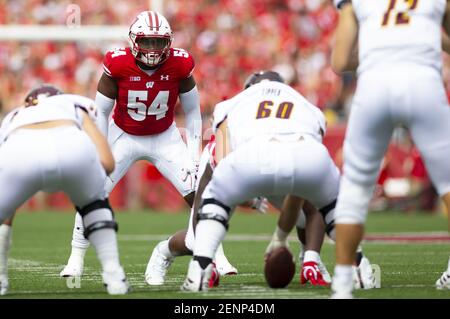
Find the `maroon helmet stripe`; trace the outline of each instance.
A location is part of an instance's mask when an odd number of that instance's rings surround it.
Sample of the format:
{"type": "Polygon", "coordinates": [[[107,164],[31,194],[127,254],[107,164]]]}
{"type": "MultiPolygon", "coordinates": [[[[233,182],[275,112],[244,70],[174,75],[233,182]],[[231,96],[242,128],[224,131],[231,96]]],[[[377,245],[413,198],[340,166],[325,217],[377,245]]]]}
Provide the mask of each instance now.
{"type": "Polygon", "coordinates": [[[155,19],[156,30],[159,31],[159,21],[158,14],[156,13],[154,13],[155,19]]]}
{"type": "Polygon", "coordinates": [[[149,26],[151,30],[153,27],[153,16],[152,18],[153,12],[151,11],[148,12],[149,22],[149,26]]]}

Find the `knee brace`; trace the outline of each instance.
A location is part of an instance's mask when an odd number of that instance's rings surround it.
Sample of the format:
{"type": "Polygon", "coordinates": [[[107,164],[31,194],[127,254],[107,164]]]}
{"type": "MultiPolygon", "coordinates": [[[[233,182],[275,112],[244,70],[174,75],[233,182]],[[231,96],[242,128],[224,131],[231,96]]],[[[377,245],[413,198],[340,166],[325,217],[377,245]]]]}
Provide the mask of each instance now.
{"type": "Polygon", "coordinates": [[[231,212],[231,208],[220,202],[212,198],[208,198],[203,200],[201,205],[200,210],[197,216],[198,221],[203,220],[214,220],[222,224],[227,231],[229,226],[228,221],[231,212]]]}
{"type": "Polygon", "coordinates": [[[336,199],[329,204],[319,209],[319,211],[321,214],[324,220],[326,228],[325,229],[326,232],[329,237],[334,240],[333,231],[335,226],[335,222],[334,213],[337,201],[336,199]]]}
{"type": "Polygon", "coordinates": [[[84,235],[87,239],[91,233],[101,229],[114,229],[117,233],[118,229],[118,225],[114,219],[114,214],[109,204],[108,198],[101,200],[97,200],[83,207],[76,207],[77,211],[79,212],[83,219],[84,229],[84,235]]]}
{"type": "Polygon", "coordinates": [[[337,224],[364,224],[366,220],[368,211],[368,206],[373,194],[373,192],[375,185],[368,185],[355,182],[344,175],[341,181],[340,190],[338,197],[338,202],[336,207],[335,218],[337,224]]]}

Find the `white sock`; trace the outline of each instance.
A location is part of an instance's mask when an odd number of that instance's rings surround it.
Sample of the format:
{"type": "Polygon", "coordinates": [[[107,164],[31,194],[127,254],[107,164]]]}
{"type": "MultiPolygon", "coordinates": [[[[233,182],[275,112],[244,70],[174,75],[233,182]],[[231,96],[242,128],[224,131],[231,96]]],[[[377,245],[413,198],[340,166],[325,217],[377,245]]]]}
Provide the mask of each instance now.
{"type": "Polygon", "coordinates": [[[356,252],[357,253],[362,253],[363,250],[361,245],[358,245],[356,252]]]}
{"type": "Polygon", "coordinates": [[[225,227],[221,223],[214,220],[200,220],[196,226],[196,230],[194,252],[194,256],[207,257],[213,259],[216,251],[218,247],[226,235],[226,231],[225,227]]]}
{"type": "Polygon", "coordinates": [[[340,278],[350,281],[348,282],[352,282],[353,278],[353,273],[352,266],[350,265],[339,265],[339,264],[335,266],[334,275],[336,277],[342,277],[340,278]]]}
{"type": "MultiPolygon", "coordinates": [[[[72,248],[74,249],[75,248],[87,250],[89,246],[89,240],[84,237],[84,231],[83,220],[80,214],[77,212],[75,216],[75,221],[73,230],[72,241],[72,248]]],[[[73,254],[73,250],[72,251],[73,254]]]]}
{"type": "Polygon", "coordinates": [[[311,250],[307,250],[304,255],[304,262],[314,262],[318,264],[320,263],[320,255],[315,251],[311,250]]]}
{"type": "Polygon", "coordinates": [[[332,286],[333,291],[340,293],[351,293],[353,289],[353,273],[352,266],[350,265],[336,265],[335,267],[333,279],[332,286]]]}
{"type": "MultiPolygon", "coordinates": [[[[103,271],[111,272],[115,270],[121,268],[119,260],[119,256],[117,242],[117,236],[115,230],[111,228],[104,228],[92,232],[89,236],[89,240],[96,250],[97,256],[102,266],[103,271]]],[[[96,223],[106,221],[113,221],[112,211],[105,208],[100,208],[89,213],[83,217],[83,224],[87,227],[96,223]]]]}
{"type": "Polygon", "coordinates": [[[7,260],[8,262],[8,255],[12,241],[12,227],[8,225],[4,224],[0,225],[0,273],[2,274],[6,274],[8,269],[7,260]]]}
{"type": "Polygon", "coordinates": [[[95,231],[89,235],[89,239],[91,243],[95,248],[98,258],[102,266],[102,270],[111,272],[119,268],[120,268],[119,256],[117,244],[116,233],[113,229],[102,229],[95,231]]]}
{"type": "Polygon", "coordinates": [[[159,251],[164,257],[168,259],[176,257],[170,250],[169,247],[169,242],[172,237],[170,237],[170,238],[159,243],[158,246],[159,251]]]}
{"type": "Polygon", "coordinates": [[[72,246],[71,254],[68,261],[68,264],[72,264],[74,263],[78,264],[81,263],[79,262],[84,263],[84,258],[87,250],[82,248],[74,247],[72,246]]]}

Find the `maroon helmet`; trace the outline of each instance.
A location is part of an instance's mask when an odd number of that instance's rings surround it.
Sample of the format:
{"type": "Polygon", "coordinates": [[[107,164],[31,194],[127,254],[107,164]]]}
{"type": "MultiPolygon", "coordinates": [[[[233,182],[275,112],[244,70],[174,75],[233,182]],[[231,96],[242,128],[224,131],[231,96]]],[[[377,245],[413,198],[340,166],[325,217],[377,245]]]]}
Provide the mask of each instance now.
{"type": "Polygon", "coordinates": [[[275,81],[279,82],[284,83],[284,79],[280,76],[280,74],[274,71],[266,70],[262,71],[259,71],[252,74],[247,78],[244,84],[244,89],[246,89],[251,86],[264,80],[275,81]]]}
{"type": "Polygon", "coordinates": [[[37,104],[39,99],[39,98],[52,96],[56,95],[63,94],[63,91],[62,91],[58,88],[50,84],[41,84],[43,85],[39,85],[33,89],[26,95],[25,100],[25,106],[32,106],[37,104]]]}

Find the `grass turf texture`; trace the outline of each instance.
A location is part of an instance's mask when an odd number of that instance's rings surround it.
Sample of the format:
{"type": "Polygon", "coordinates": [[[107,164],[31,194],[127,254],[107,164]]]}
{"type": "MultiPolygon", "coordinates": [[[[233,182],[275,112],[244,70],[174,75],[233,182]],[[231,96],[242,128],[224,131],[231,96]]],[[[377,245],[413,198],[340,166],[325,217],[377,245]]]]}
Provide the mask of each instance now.
{"type": "MultiPolygon", "coordinates": [[[[10,254],[9,268],[10,284],[9,294],[0,298],[164,298],[186,299],[191,298],[328,298],[330,293],[328,288],[300,286],[298,261],[294,279],[286,289],[269,289],[265,282],[263,272],[263,255],[275,225],[277,215],[262,215],[255,213],[236,213],[231,221],[230,230],[224,243],[225,251],[229,259],[239,270],[239,275],[222,277],[220,286],[206,293],[188,293],[179,291],[187,270],[188,257],[180,257],[174,262],[167,275],[165,286],[151,287],[145,283],[143,274],[150,255],[157,242],[178,230],[184,228],[188,220],[188,214],[171,214],[153,213],[148,212],[123,212],[116,214],[119,225],[119,243],[121,260],[133,289],[131,294],[119,297],[109,297],[101,284],[100,268],[93,249],[89,249],[85,261],[85,271],[80,284],[81,288],[69,289],[65,279],[60,279],[58,275],[69,255],[74,215],[67,213],[48,212],[18,213],[14,224],[13,245],[10,254]]],[[[429,244],[413,243],[401,244],[368,242],[364,246],[365,251],[371,262],[380,265],[382,274],[381,281],[382,288],[356,292],[356,297],[365,298],[450,298],[450,291],[437,291],[434,287],[435,282],[447,265],[449,254],[449,243],[433,243],[429,244]]],[[[447,227],[446,217],[423,214],[371,213],[368,218],[367,233],[417,232],[446,231],[447,227]]],[[[334,245],[325,242],[322,252],[322,258],[331,273],[334,266],[334,245]]],[[[291,240],[290,246],[294,256],[298,256],[299,246],[295,240],[291,240]]]]}

